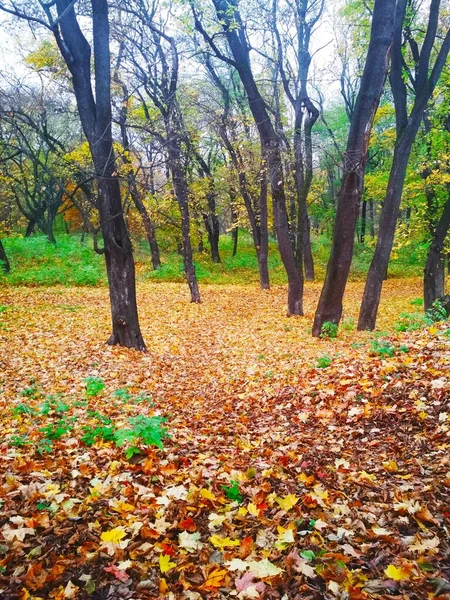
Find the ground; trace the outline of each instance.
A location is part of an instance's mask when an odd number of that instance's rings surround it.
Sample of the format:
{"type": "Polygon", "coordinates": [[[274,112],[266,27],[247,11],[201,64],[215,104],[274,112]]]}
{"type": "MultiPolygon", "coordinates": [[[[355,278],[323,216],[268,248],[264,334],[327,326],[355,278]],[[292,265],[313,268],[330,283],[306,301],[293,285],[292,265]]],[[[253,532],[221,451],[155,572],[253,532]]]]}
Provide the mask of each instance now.
{"type": "Polygon", "coordinates": [[[420,319],[420,280],[386,281],[377,334],[353,331],[363,283],[351,283],[346,297],[344,326],[336,339],[318,340],[309,336],[320,283],[307,286],[305,318],[286,318],[286,288],[262,292],[252,286],[203,286],[201,305],[190,305],[184,284],[140,284],[138,292],[142,329],[149,350],[146,354],[104,345],[110,331],[106,288],[0,288],[0,410],[1,428],[0,596],[6,600],[36,598],[285,598],[396,598],[409,599],[450,597],[450,460],[449,456],[450,346],[448,323],[427,324],[420,319]]]}

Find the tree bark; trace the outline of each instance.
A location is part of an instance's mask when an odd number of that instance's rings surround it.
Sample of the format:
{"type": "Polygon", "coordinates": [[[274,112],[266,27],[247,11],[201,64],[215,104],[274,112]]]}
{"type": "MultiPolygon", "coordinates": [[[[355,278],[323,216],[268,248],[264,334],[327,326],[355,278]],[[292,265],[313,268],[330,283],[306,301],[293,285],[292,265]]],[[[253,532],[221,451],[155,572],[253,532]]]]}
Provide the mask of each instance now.
{"type": "Polygon", "coordinates": [[[284,186],[284,177],[279,142],[263,98],[256,84],[252,71],[250,62],[249,49],[244,27],[237,6],[237,0],[213,0],[218,17],[222,24],[236,68],[247,95],[250,108],[261,139],[262,154],[267,164],[272,197],[274,220],[277,236],[279,252],[288,277],[288,315],[303,315],[303,272],[297,269],[290,239],[289,226],[284,186]],[[234,14],[229,13],[232,7],[234,14]]]}
{"type": "Polygon", "coordinates": [[[193,261],[193,256],[190,232],[189,194],[185,171],[181,158],[181,152],[177,138],[175,133],[171,133],[170,128],[168,128],[168,136],[167,140],[168,154],[168,164],[171,172],[175,194],[180,210],[182,222],[182,250],[184,269],[191,296],[191,302],[196,303],[200,303],[201,299],[193,261]]]}
{"type": "Polygon", "coordinates": [[[80,28],[72,3],[67,0],[55,0],[60,21],[59,28],[53,30],[60,50],[71,73],[79,113],[83,129],[88,141],[95,169],[98,186],[98,206],[103,239],[111,308],[112,332],[107,343],[112,345],[116,344],[144,351],[146,350],[140,329],[137,308],[135,284],[135,270],[131,243],[123,214],[119,182],[115,170],[115,159],[112,138],[111,84],[110,63],[108,5],[106,0],[92,0],[92,16],[95,80],[95,98],[91,81],[91,48],[80,28]]]}
{"type": "Polygon", "coordinates": [[[442,252],[443,250],[446,237],[450,229],[450,195],[447,200],[440,218],[433,233],[433,237],[430,246],[424,271],[424,307],[425,311],[429,310],[437,299],[445,295],[445,258],[442,252]]]}
{"type": "Polygon", "coordinates": [[[399,3],[396,15],[393,51],[393,62],[391,72],[391,84],[396,112],[397,139],[386,193],[381,212],[378,239],[374,255],[369,269],[360,310],[358,325],[358,330],[373,330],[375,327],[383,282],[386,276],[398,217],[407,167],[412,147],[429,100],[432,95],[447,57],[450,47],[450,31],[448,31],[437,56],[430,76],[429,71],[430,57],[438,25],[440,0],[432,0],[427,31],[417,62],[417,73],[415,83],[415,100],[409,117],[407,110],[407,92],[403,77],[402,36],[402,27],[406,6],[406,0],[399,3]]]}
{"type": "Polygon", "coordinates": [[[355,234],[364,182],[364,174],[372,125],[384,84],[388,67],[389,55],[393,32],[392,16],[395,8],[395,0],[376,0],[373,13],[370,42],[360,88],[353,114],[344,161],[344,172],[336,212],[332,248],[324,284],[313,324],[313,336],[320,336],[323,324],[327,322],[339,323],[342,315],[342,301],[348,277],[353,254],[355,234]]]}
{"type": "Polygon", "coordinates": [[[10,273],[10,263],[8,258],[6,254],[6,252],[1,239],[0,240],[0,267],[2,267],[4,272],[6,273],[10,273]]]}
{"type": "Polygon", "coordinates": [[[29,237],[34,233],[34,229],[36,225],[36,221],[32,219],[31,218],[28,222],[27,227],[25,233],[25,237],[29,237]]]}

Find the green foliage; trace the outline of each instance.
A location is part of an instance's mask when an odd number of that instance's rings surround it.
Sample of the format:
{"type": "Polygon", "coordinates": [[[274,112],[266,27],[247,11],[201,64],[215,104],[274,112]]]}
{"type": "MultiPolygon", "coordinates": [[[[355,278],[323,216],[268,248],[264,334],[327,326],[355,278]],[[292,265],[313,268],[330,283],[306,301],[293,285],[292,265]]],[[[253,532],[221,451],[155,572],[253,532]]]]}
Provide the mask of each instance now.
{"type": "Polygon", "coordinates": [[[104,390],[105,386],[104,379],[97,377],[88,377],[84,380],[85,386],[85,393],[88,398],[92,398],[97,396],[104,390]]]}
{"type": "Polygon", "coordinates": [[[165,418],[158,416],[147,417],[143,415],[129,418],[130,429],[119,429],[114,432],[114,440],[116,445],[120,447],[129,444],[129,447],[137,448],[141,444],[163,448],[163,439],[168,436],[167,430],[162,425],[166,422],[165,418]]]}
{"type": "Polygon", "coordinates": [[[330,357],[326,355],[319,357],[317,362],[316,367],[317,368],[323,369],[329,367],[331,364],[333,359],[330,357]]]}
{"type": "Polygon", "coordinates": [[[444,321],[448,318],[447,312],[445,308],[439,300],[438,298],[426,313],[425,318],[431,323],[444,321]]]}
{"type": "Polygon", "coordinates": [[[325,338],[332,339],[336,338],[338,334],[338,325],[335,323],[328,321],[327,321],[323,323],[321,330],[321,338],[325,338]]]}
{"type": "Polygon", "coordinates": [[[425,315],[422,313],[401,313],[399,321],[394,325],[394,329],[399,332],[412,331],[418,330],[424,327],[427,323],[425,315]]]}
{"type": "Polygon", "coordinates": [[[235,501],[242,503],[243,499],[239,489],[239,482],[235,480],[231,480],[229,485],[221,486],[227,499],[235,501]]]}
{"type": "Polygon", "coordinates": [[[13,447],[17,447],[19,448],[27,445],[31,443],[29,440],[27,435],[14,435],[9,439],[8,446],[13,447]]]}
{"type": "Polygon", "coordinates": [[[411,305],[416,306],[420,306],[420,307],[424,305],[424,301],[423,298],[419,297],[420,298],[416,298],[411,301],[411,305]]]}
{"type": "Polygon", "coordinates": [[[342,330],[351,332],[355,330],[356,326],[354,318],[350,317],[348,317],[342,321],[341,326],[342,330]]]}
{"type": "Polygon", "coordinates": [[[15,406],[12,412],[15,415],[34,415],[35,411],[33,407],[27,405],[27,404],[22,403],[16,406],[15,406]]]}
{"type": "Polygon", "coordinates": [[[371,345],[372,347],[372,351],[376,354],[380,355],[382,357],[392,357],[395,352],[395,346],[389,340],[385,339],[377,339],[372,341],[371,345]]]}
{"type": "Polygon", "coordinates": [[[81,438],[80,437],[81,442],[87,446],[92,446],[95,442],[99,440],[108,441],[114,441],[115,432],[114,427],[110,426],[99,425],[94,427],[90,426],[83,426],[83,434],[81,438]]]}

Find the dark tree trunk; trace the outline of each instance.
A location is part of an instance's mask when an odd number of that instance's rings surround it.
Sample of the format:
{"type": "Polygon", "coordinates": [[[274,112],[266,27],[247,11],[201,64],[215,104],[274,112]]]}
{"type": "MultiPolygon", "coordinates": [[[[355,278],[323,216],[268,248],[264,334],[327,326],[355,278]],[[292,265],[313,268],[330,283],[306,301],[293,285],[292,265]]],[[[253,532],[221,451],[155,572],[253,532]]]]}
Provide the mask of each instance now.
{"type": "Polygon", "coordinates": [[[0,240],[0,267],[4,269],[2,270],[6,273],[10,273],[10,263],[7,256],[1,239],[0,240]]]}
{"type": "Polygon", "coordinates": [[[375,0],[370,41],[363,75],[350,129],[345,157],[344,170],[335,219],[332,249],[325,280],[316,312],[312,332],[314,336],[320,336],[323,324],[327,322],[339,323],[342,315],[342,301],[353,255],[355,233],[363,188],[365,167],[367,158],[369,139],[374,116],[377,109],[387,73],[393,29],[392,17],[395,7],[395,0],[375,0]]]}
{"type": "Polygon", "coordinates": [[[434,302],[445,294],[445,258],[443,254],[443,250],[446,237],[450,229],[450,197],[449,197],[439,220],[436,226],[428,253],[424,273],[424,305],[425,311],[431,308],[434,302]]]}
{"type": "Polygon", "coordinates": [[[36,221],[32,219],[31,218],[28,222],[28,224],[25,233],[25,237],[30,237],[34,232],[36,224],[36,221]]]}
{"type": "Polygon", "coordinates": [[[260,197],[259,195],[260,221],[259,225],[260,243],[258,253],[258,262],[260,278],[260,285],[261,289],[270,289],[268,262],[268,201],[267,203],[268,190],[267,177],[264,168],[261,168],[260,197]]]}
{"type": "Polygon", "coordinates": [[[232,257],[235,257],[237,253],[238,243],[238,235],[239,231],[238,227],[234,227],[232,231],[232,243],[233,241],[232,250],[232,257]]]}
{"type": "Polygon", "coordinates": [[[249,50],[245,31],[237,7],[237,0],[214,0],[217,15],[222,24],[238,72],[248,98],[250,108],[261,139],[262,154],[267,163],[271,189],[274,219],[280,255],[288,277],[288,315],[303,315],[303,273],[296,268],[295,259],[290,239],[289,225],[284,187],[284,177],[279,142],[264,101],[254,79],[250,63],[249,50]],[[231,14],[230,7],[233,7],[234,14],[231,14]],[[234,27],[237,22],[239,27],[234,27]]]}
{"type": "Polygon", "coordinates": [[[304,234],[303,238],[304,246],[304,261],[305,277],[307,281],[314,281],[315,277],[314,259],[313,258],[311,242],[311,231],[310,220],[307,213],[305,217],[304,228],[304,234]]]}
{"type": "Polygon", "coordinates": [[[361,216],[361,222],[360,239],[361,245],[365,243],[366,230],[367,218],[367,199],[364,199],[362,203],[361,216]]]}
{"type": "Polygon", "coordinates": [[[189,194],[185,171],[181,158],[181,152],[176,135],[168,130],[168,163],[172,176],[175,194],[181,214],[182,224],[182,252],[184,265],[184,269],[191,296],[191,302],[200,304],[201,300],[193,260],[193,256],[190,233],[189,194]]]}
{"type": "MultiPolygon", "coordinates": [[[[131,172],[128,177],[129,190],[134,204],[140,215],[144,226],[151,255],[152,265],[155,271],[161,267],[161,262],[159,248],[155,232],[155,226],[141,198],[136,181],[135,174],[131,172]]],[[[122,88],[124,97],[119,115],[119,124],[121,133],[122,143],[124,150],[130,152],[130,147],[127,129],[128,105],[129,94],[126,85],[120,79],[116,72],[115,80],[122,88]]],[[[126,165],[131,165],[131,161],[125,151],[122,155],[122,160],[126,165]]]]}
{"type": "Polygon", "coordinates": [[[432,0],[427,31],[417,62],[414,105],[408,117],[407,108],[407,92],[403,77],[402,36],[402,27],[406,6],[406,0],[402,0],[399,4],[396,17],[391,74],[391,87],[393,92],[396,115],[397,140],[386,193],[381,212],[378,239],[374,255],[368,273],[359,316],[358,330],[373,330],[375,327],[383,282],[386,276],[394,238],[408,162],[412,147],[429,100],[432,95],[447,57],[450,46],[450,30],[447,33],[429,76],[430,57],[438,25],[440,0],[432,0]]]}
{"type": "Polygon", "coordinates": [[[95,98],[91,80],[91,49],[79,26],[72,3],[67,0],[55,0],[60,19],[59,28],[54,30],[57,43],[71,73],[79,113],[84,132],[89,143],[98,182],[98,205],[104,244],[104,250],[111,306],[112,332],[107,342],[141,350],[146,350],[139,326],[135,285],[135,270],[131,243],[123,214],[119,181],[115,173],[115,159],[112,138],[111,86],[109,36],[108,5],[106,0],[92,0],[92,15],[95,76],[95,98]]]}

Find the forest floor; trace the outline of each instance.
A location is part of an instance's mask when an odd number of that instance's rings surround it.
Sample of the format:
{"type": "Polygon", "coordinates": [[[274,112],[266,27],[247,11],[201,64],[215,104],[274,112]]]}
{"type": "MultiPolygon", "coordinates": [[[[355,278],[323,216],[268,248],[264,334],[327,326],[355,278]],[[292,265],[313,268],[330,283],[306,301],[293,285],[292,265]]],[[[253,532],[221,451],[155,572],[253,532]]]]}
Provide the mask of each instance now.
{"type": "Polygon", "coordinates": [[[305,318],[285,318],[286,289],[278,287],[265,293],[248,286],[203,286],[203,304],[189,305],[187,287],[177,284],[140,284],[138,305],[148,354],[104,345],[110,324],[106,288],[0,288],[0,598],[13,599],[243,598],[290,599],[450,598],[450,330],[447,322],[428,326],[420,320],[420,280],[394,280],[385,283],[377,334],[353,331],[363,283],[351,283],[346,297],[344,325],[337,339],[314,340],[309,333],[321,284],[308,285],[305,318]]]}

